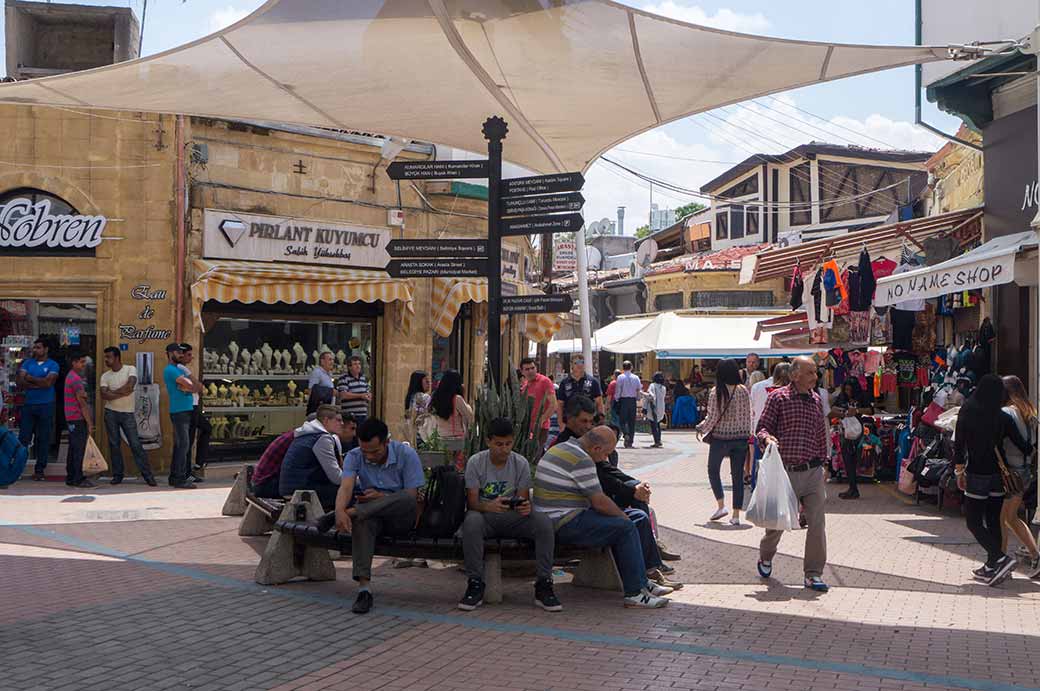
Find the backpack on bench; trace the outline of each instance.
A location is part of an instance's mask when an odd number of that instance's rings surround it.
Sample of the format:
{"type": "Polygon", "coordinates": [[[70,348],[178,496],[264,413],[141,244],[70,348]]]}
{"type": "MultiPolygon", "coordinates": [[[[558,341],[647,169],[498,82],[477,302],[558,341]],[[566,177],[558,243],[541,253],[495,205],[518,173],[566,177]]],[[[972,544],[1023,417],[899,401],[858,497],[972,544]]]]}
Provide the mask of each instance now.
{"type": "Polygon", "coordinates": [[[416,530],[420,536],[431,538],[451,538],[463,523],[466,507],[466,493],[464,476],[450,466],[440,466],[433,469],[426,490],[425,505],[416,530]]]}
{"type": "Polygon", "coordinates": [[[24,471],[28,458],[28,451],[20,442],[17,435],[5,426],[0,426],[0,485],[8,485],[16,482],[24,471]]]}

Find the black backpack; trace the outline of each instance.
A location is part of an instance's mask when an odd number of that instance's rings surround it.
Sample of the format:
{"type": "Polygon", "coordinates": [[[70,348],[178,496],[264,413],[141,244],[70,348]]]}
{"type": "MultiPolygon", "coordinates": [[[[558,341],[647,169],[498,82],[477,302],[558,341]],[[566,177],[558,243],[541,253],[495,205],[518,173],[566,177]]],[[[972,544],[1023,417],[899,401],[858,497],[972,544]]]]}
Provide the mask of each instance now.
{"type": "Polygon", "coordinates": [[[426,488],[425,504],[419,523],[417,531],[421,536],[431,538],[451,538],[462,524],[466,509],[466,493],[464,476],[450,466],[440,466],[434,468],[426,488]]]}

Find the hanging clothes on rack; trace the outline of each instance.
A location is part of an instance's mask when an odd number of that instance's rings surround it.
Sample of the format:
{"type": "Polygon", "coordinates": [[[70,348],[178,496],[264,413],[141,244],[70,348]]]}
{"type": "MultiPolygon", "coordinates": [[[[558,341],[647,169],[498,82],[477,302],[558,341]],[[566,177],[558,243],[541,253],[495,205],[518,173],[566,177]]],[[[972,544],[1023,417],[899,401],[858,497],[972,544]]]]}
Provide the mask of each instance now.
{"type": "Polygon", "coordinates": [[[831,328],[833,318],[824,293],[823,280],[823,269],[819,268],[815,273],[810,293],[812,298],[806,309],[809,330],[815,331],[820,328],[831,328]]]}
{"type": "Polygon", "coordinates": [[[823,275],[823,286],[827,305],[832,308],[838,306],[843,300],[847,300],[847,289],[842,279],[841,272],[835,260],[832,259],[825,262],[822,267],[823,275]]]}
{"type": "Polygon", "coordinates": [[[799,264],[796,264],[793,271],[791,285],[790,303],[792,310],[799,310],[803,305],[804,282],[799,264]]]}
{"type": "Polygon", "coordinates": [[[869,254],[865,247],[860,254],[857,266],[848,270],[848,281],[849,307],[852,312],[864,312],[870,309],[873,300],[876,287],[876,282],[869,254]]]}

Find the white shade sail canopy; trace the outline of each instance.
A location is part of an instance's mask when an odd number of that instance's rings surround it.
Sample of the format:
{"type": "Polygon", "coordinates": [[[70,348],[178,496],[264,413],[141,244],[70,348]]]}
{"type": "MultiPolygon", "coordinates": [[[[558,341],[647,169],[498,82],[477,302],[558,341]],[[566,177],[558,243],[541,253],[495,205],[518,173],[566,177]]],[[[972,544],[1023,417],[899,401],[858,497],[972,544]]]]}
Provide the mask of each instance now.
{"type": "Polygon", "coordinates": [[[762,317],[745,316],[685,315],[665,311],[655,317],[627,339],[614,341],[606,345],[601,345],[601,349],[617,353],[632,353],[655,352],[658,359],[710,358],[743,357],[753,352],[765,357],[804,355],[812,350],[805,348],[771,348],[771,334],[762,334],[756,338],[758,324],[762,317]]]}
{"type": "Polygon", "coordinates": [[[486,148],[480,126],[489,115],[503,116],[511,127],[505,145],[505,159],[538,172],[583,170],[611,146],[658,125],[717,107],[792,88],[890,68],[945,59],[945,49],[830,44],[752,36],[687,24],[602,0],[271,0],[245,19],[213,35],[155,56],[83,72],[0,85],[1,102],[168,113],[290,123],[379,133],[439,143],[475,152],[486,148]]]}

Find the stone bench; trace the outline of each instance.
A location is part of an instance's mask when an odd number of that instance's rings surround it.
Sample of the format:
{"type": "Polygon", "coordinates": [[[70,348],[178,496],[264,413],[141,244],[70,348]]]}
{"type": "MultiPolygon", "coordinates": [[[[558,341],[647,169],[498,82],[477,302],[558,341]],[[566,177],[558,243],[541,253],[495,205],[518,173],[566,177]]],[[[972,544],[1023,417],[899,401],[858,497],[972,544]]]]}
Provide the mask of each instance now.
{"type": "MultiPolygon", "coordinates": [[[[335,569],[328,550],[335,550],[347,555],[351,553],[351,535],[334,530],[334,513],[324,513],[315,493],[306,491],[297,491],[285,507],[273,527],[273,533],[255,573],[255,581],[262,585],[284,584],[297,577],[313,580],[335,580],[335,569]]],[[[611,551],[605,548],[557,544],[555,552],[556,562],[580,561],[572,580],[575,586],[622,591],[621,581],[611,551]]],[[[399,537],[381,536],[377,542],[375,555],[385,557],[463,561],[462,539],[449,538],[441,539],[421,537],[413,534],[399,537]]],[[[485,541],[485,602],[495,604],[502,602],[502,561],[531,561],[534,557],[532,544],[515,539],[490,539],[485,541]]]]}

